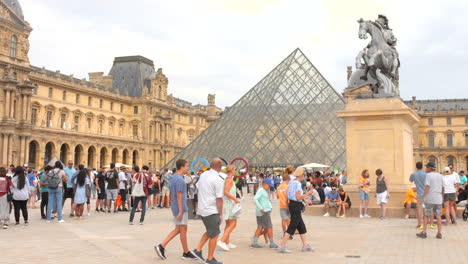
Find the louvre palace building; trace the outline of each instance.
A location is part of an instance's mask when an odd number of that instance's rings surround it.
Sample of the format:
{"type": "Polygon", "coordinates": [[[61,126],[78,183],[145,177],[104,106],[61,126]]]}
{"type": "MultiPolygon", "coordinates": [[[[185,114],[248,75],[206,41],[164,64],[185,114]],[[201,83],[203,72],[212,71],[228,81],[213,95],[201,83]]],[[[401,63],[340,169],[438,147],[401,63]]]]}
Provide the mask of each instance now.
{"type": "Polygon", "coordinates": [[[129,164],[147,164],[153,169],[159,169],[221,115],[221,109],[215,106],[215,95],[208,95],[208,105],[195,105],[168,94],[168,80],[161,68],[156,69],[152,60],[140,56],[116,57],[108,76],[101,72],[89,73],[89,80],[80,79],[41,67],[32,66],[28,58],[30,44],[28,38],[33,28],[25,20],[18,0],[0,0],[0,164],[7,165],[11,164],[18,165],[27,164],[35,168],[40,168],[55,156],[63,161],[74,160],[75,164],[83,164],[88,167],[98,167],[114,162],[129,164]]]}

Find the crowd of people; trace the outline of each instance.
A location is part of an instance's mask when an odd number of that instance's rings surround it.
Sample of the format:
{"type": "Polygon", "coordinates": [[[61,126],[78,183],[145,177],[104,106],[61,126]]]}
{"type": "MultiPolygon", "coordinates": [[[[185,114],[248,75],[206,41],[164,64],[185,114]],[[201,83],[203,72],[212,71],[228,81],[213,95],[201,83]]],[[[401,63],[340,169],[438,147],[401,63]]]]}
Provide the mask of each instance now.
{"type": "MultiPolygon", "coordinates": [[[[0,224],[8,230],[10,215],[13,208],[15,224],[19,225],[22,214],[25,226],[29,223],[28,208],[36,208],[36,201],[40,201],[41,218],[48,222],[56,218],[59,223],[63,223],[63,208],[66,200],[70,199],[70,217],[84,219],[85,203],[88,217],[91,212],[91,199],[96,198],[95,213],[105,213],[130,212],[128,225],[133,225],[136,212],[141,212],[139,224],[143,226],[147,209],[170,208],[173,216],[174,228],[163,241],[153,248],[161,259],[167,259],[166,248],[176,236],[180,236],[183,259],[197,259],[212,264],[222,263],[213,258],[216,247],[228,252],[238,247],[231,241],[231,235],[235,229],[242,209],[241,202],[243,198],[242,186],[247,186],[247,192],[252,193],[257,225],[250,242],[250,248],[270,248],[282,253],[292,252],[286,247],[288,241],[298,234],[302,242],[302,251],[307,252],[313,251],[306,237],[307,229],[301,215],[307,205],[324,205],[326,212],[324,217],[329,217],[331,208],[336,208],[336,217],[344,218],[351,205],[350,195],[345,190],[348,180],[347,173],[324,172],[317,171],[309,173],[303,168],[286,167],[282,172],[256,172],[250,175],[232,165],[224,166],[221,159],[214,159],[208,168],[196,172],[190,172],[188,162],[183,159],[176,161],[176,169],[152,172],[147,166],[134,166],[130,169],[123,165],[117,168],[112,162],[109,168],[102,168],[98,171],[79,165],[75,167],[73,161],[68,161],[66,168],[59,160],[52,166],[47,166],[38,173],[25,166],[0,166],[0,224]],[[187,240],[189,213],[202,220],[207,231],[202,234],[199,244],[190,251],[187,240]],[[283,236],[277,245],[273,234],[272,213],[274,199],[278,199],[283,236]],[[205,259],[202,253],[204,245],[208,243],[208,252],[205,259]],[[224,232],[220,237],[223,221],[225,225],[224,232]],[[263,237],[265,245],[258,242],[263,237]]],[[[422,162],[417,162],[415,171],[408,180],[416,185],[407,190],[403,206],[406,212],[405,218],[410,218],[414,208],[418,222],[417,228],[422,229],[417,237],[426,238],[428,227],[435,228],[433,219],[437,219],[437,238],[442,238],[443,215],[445,219],[444,225],[457,224],[456,206],[467,206],[468,181],[464,171],[455,172],[453,166],[442,168],[442,175],[436,172],[435,164],[427,163],[424,171],[422,162]]],[[[381,169],[376,169],[375,174],[375,197],[381,212],[380,219],[385,219],[390,193],[388,181],[381,169]]],[[[359,203],[359,218],[369,218],[368,209],[371,192],[370,172],[363,169],[358,181],[359,203]]]]}

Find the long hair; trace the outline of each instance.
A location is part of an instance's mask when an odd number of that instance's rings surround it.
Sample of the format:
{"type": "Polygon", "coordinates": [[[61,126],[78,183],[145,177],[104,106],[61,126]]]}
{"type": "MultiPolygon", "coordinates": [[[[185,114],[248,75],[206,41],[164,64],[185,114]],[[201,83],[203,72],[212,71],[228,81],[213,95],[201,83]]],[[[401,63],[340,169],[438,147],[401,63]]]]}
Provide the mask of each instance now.
{"type": "Polygon", "coordinates": [[[286,167],[283,174],[283,178],[285,175],[291,175],[294,171],[295,170],[294,166],[290,165],[286,167]]]}
{"type": "Polygon", "coordinates": [[[17,188],[21,190],[22,189],[25,187],[26,182],[26,178],[24,174],[24,169],[20,166],[19,166],[15,168],[15,170],[14,177],[18,177],[18,183],[17,188]]]}
{"type": "Polygon", "coordinates": [[[0,167],[0,177],[6,177],[6,172],[7,172],[5,168],[4,167],[0,167]]]}
{"type": "Polygon", "coordinates": [[[361,174],[361,176],[366,178],[369,177],[368,173],[368,169],[364,169],[361,174]],[[366,175],[367,173],[367,177],[366,175]]]}
{"type": "Polygon", "coordinates": [[[86,177],[87,175],[85,170],[80,170],[77,176],[77,182],[79,186],[83,186],[85,183],[86,177]]]}

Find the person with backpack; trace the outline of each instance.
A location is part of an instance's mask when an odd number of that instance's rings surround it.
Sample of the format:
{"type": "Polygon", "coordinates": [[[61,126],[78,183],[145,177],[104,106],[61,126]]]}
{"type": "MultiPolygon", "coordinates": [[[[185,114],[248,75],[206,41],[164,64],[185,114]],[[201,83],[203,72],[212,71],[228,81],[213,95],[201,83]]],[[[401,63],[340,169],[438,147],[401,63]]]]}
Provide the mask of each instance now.
{"type": "Polygon", "coordinates": [[[63,224],[64,220],[62,218],[62,201],[63,189],[66,188],[66,184],[64,187],[64,182],[66,183],[68,180],[67,176],[63,170],[62,162],[56,161],[54,169],[50,170],[44,180],[47,181],[49,192],[48,198],[47,213],[47,222],[50,223],[51,219],[52,210],[56,210],[57,214],[58,222],[63,224]]]}
{"type": "Polygon", "coordinates": [[[0,167],[0,224],[4,225],[3,226],[3,229],[8,229],[9,224],[10,212],[10,205],[11,201],[9,200],[10,196],[9,196],[11,189],[12,185],[11,181],[7,175],[7,171],[4,167],[0,167]]]}
{"type": "Polygon", "coordinates": [[[133,225],[133,221],[135,213],[139,203],[142,202],[142,209],[140,219],[140,225],[143,225],[146,212],[146,203],[148,195],[148,189],[152,187],[153,183],[152,178],[146,173],[149,169],[146,165],[142,167],[143,172],[140,172],[139,166],[134,166],[133,169],[135,174],[132,180],[133,189],[132,190],[132,195],[134,198],[132,209],[130,214],[129,225],[133,225]]]}
{"type": "Polygon", "coordinates": [[[29,197],[30,199],[31,190],[26,177],[24,169],[20,166],[15,168],[15,173],[12,180],[13,186],[12,192],[13,196],[14,213],[16,225],[19,225],[20,217],[20,210],[22,213],[25,225],[28,225],[28,215],[27,204],[29,197]]]}
{"type": "Polygon", "coordinates": [[[106,195],[107,203],[107,207],[108,213],[111,213],[111,203],[113,200],[114,204],[114,213],[117,213],[117,202],[116,204],[119,188],[119,183],[120,185],[118,173],[115,167],[115,163],[111,163],[110,166],[110,170],[106,173],[106,177],[105,179],[107,183],[106,195]]]}

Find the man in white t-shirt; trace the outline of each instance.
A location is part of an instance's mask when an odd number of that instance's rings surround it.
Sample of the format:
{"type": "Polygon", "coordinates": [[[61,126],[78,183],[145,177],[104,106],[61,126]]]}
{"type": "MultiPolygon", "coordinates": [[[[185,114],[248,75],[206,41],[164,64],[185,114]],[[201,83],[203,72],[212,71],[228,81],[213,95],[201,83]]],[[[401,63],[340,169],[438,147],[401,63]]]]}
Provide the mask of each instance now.
{"type": "Polygon", "coordinates": [[[224,186],[225,174],[221,173],[221,169],[223,164],[222,160],[217,158],[212,161],[210,165],[210,169],[202,174],[196,185],[198,190],[198,215],[201,217],[207,231],[203,235],[196,249],[192,250],[192,254],[202,261],[205,262],[205,260],[202,255],[202,248],[209,240],[208,247],[208,256],[206,260],[206,263],[211,264],[221,264],[214,258],[214,254],[217,243],[217,239],[220,233],[220,225],[222,221],[224,186]]]}
{"type": "Polygon", "coordinates": [[[121,197],[121,206],[119,206],[119,211],[128,211],[128,209],[126,207],[126,198],[127,190],[126,186],[127,182],[127,176],[126,174],[127,170],[125,166],[121,166],[120,168],[120,172],[118,173],[119,181],[119,193],[121,197]]]}

